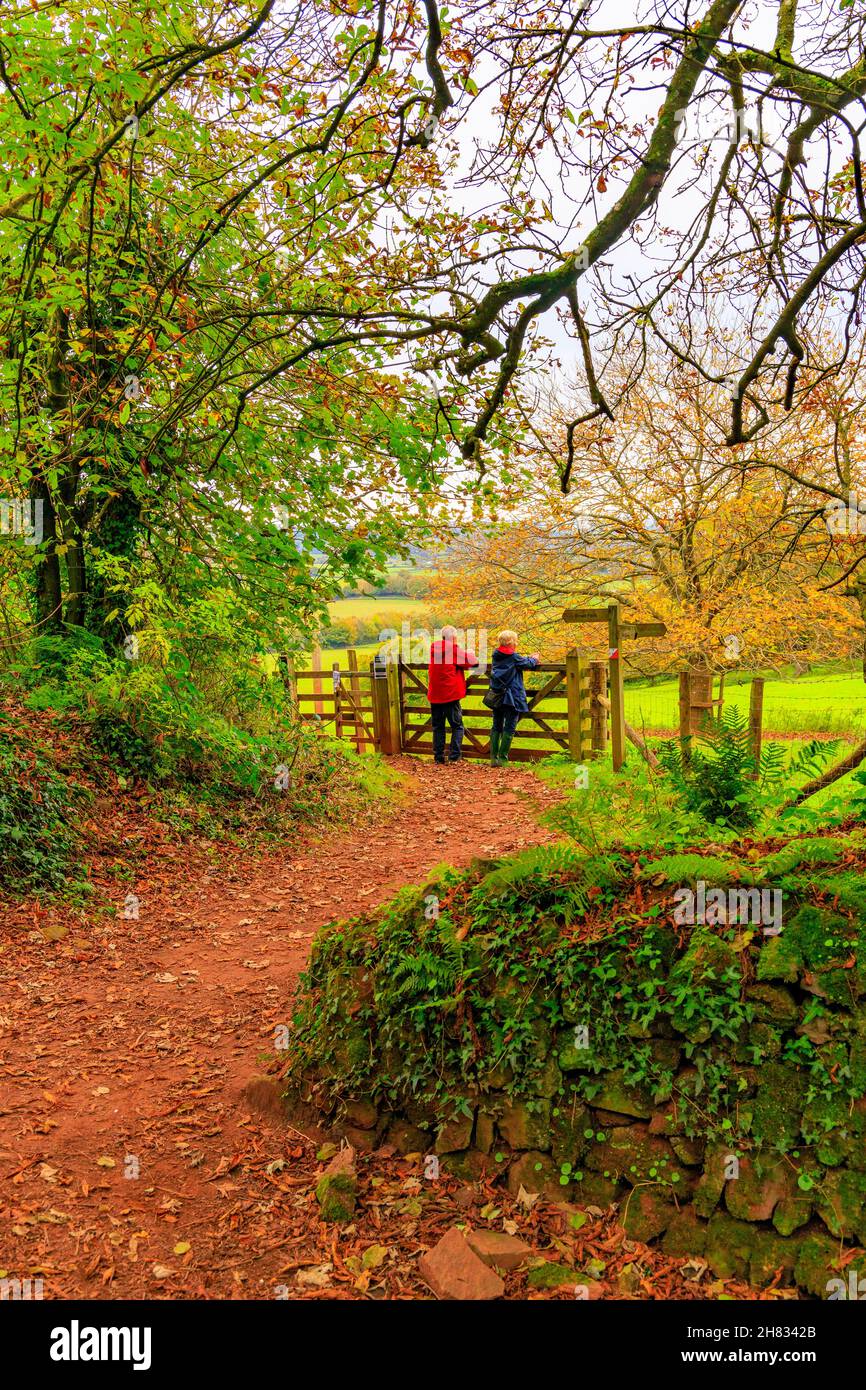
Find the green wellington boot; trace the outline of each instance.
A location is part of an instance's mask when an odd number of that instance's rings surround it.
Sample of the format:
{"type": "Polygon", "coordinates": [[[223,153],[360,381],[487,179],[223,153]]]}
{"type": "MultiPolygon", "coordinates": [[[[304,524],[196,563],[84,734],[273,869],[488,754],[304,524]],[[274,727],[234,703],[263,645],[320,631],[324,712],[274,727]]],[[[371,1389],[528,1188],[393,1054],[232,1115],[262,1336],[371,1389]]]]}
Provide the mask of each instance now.
{"type": "Polygon", "coordinates": [[[499,756],[500,732],[493,730],[490,736],[490,762],[491,766],[499,766],[499,756]]]}
{"type": "Polygon", "coordinates": [[[506,764],[508,760],[508,755],[511,745],[514,736],[512,732],[505,731],[500,735],[499,748],[499,755],[498,766],[502,766],[506,764]]]}

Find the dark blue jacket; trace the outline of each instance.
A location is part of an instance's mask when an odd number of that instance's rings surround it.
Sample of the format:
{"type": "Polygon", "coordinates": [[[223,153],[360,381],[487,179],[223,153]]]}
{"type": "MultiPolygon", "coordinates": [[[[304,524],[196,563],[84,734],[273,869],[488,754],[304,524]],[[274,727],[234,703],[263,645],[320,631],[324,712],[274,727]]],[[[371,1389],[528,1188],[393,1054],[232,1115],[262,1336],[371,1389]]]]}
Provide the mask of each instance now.
{"type": "Polygon", "coordinates": [[[523,681],[523,670],[534,669],[540,663],[534,658],[521,656],[514,652],[497,648],[493,655],[490,678],[491,689],[495,692],[503,695],[502,707],[526,714],[529,708],[523,681]]]}

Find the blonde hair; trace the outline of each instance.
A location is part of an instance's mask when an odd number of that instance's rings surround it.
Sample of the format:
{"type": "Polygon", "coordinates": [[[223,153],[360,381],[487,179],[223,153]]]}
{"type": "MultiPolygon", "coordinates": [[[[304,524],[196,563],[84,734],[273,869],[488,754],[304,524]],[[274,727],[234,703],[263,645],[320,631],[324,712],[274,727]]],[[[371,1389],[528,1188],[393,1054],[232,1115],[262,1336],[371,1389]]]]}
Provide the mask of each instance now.
{"type": "Polygon", "coordinates": [[[498,639],[499,645],[517,646],[518,635],[514,630],[507,629],[500,632],[498,639]]]}

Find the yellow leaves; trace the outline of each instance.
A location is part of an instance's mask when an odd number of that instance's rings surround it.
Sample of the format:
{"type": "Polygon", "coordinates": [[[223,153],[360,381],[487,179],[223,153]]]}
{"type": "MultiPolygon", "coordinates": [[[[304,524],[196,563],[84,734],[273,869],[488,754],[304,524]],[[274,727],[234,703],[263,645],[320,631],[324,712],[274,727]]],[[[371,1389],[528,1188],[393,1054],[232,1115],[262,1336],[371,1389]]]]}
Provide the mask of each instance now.
{"type": "Polygon", "coordinates": [[[137,1262],[138,1254],[138,1246],[139,1242],[149,1240],[149,1233],[145,1231],[136,1231],[130,1237],[127,1251],[129,1260],[134,1263],[137,1262]]]}
{"type": "Polygon", "coordinates": [[[191,1249],[190,1243],[186,1241],[180,1241],[173,1247],[173,1253],[178,1256],[186,1255],[191,1249]]]}
{"type": "Polygon", "coordinates": [[[345,1262],[348,1269],[357,1276],[354,1282],[355,1289],[359,1292],[366,1292],[369,1287],[373,1271],[381,1266],[389,1253],[387,1247],[373,1243],[360,1256],[354,1255],[347,1257],[345,1262]]]}
{"type": "Polygon", "coordinates": [[[52,941],[58,941],[63,939],[69,932],[68,928],[60,924],[49,924],[40,928],[41,933],[45,940],[52,941]]]}
{"type": "Polygon", "coordinates": [[[109,1169],[116,1167],[116,1162],[111,1156],[104,1155],[97,1158],[97,1166],[109,1169]]]}
{"type": "Polygon", "coordinates": [[[367,1270],[376,1268],[382,1264],[388,1253],[387,1247],[375,1244],[367,1248],[362,1257],[362,1267],[367,1270]]]}

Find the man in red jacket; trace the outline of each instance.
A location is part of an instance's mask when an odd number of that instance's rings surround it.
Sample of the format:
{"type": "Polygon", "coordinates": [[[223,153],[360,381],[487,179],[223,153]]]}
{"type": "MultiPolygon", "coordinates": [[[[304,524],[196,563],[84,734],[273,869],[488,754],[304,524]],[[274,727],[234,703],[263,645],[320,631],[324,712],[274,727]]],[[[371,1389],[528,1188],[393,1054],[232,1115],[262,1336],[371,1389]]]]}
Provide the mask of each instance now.
{"type": "Polygon", "coordinates": [[[447,625],[442,629],[441,638],[431,643],[427,693],[431,708],[433,739],[434,763],[445,764],[446,720],[451,729],[449,761],[454,763],[460,760],[464,729],[460,700],[466,695],[465,669],[479,664],[474,654],[464,651],[456,642],[456,629],[447,625]]]}

